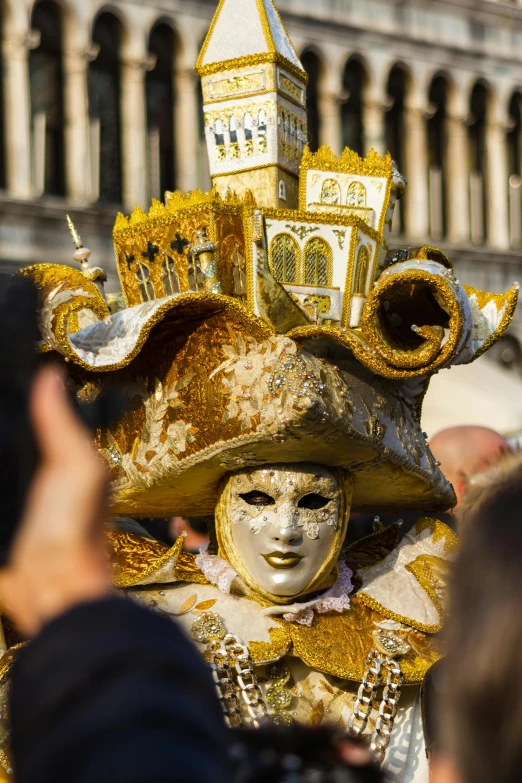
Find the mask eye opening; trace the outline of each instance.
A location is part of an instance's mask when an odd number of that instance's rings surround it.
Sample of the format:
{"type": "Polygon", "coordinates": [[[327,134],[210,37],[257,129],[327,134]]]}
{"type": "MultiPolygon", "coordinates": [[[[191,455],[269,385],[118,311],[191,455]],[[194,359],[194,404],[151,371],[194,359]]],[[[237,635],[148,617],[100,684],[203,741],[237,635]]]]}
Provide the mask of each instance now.
{"type": "Polygon", "coordinates": [[[308,493],[301,498],[298,503],[298,507],[307,509],[314,510],[320,509],[326,506],[332,499],[323,496],[317,493],[308,493]]]}
{"type": "Polygon", "coordinates": [[[271,496],[264,492],[257,490],[253,490],[243,494],[239,494],[239,497],[243,500],[248,504],[254,506],[264,506],[275,505],[275,500],[271,496]]]}

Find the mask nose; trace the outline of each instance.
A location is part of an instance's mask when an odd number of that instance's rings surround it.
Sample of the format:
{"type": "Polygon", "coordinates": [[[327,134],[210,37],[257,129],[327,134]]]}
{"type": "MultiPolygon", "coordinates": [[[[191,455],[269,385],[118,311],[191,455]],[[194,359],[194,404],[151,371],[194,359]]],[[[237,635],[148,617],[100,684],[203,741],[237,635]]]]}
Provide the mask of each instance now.
{"type": "Polygon", "coordinates": [[[285,526],[287,527],[277,526],[279,527],[274,527],[271,535],[271,539],[278,544],[291,544],[296,545],[302,543],[302,534],[300,529],[292,526],[285,526]]]}

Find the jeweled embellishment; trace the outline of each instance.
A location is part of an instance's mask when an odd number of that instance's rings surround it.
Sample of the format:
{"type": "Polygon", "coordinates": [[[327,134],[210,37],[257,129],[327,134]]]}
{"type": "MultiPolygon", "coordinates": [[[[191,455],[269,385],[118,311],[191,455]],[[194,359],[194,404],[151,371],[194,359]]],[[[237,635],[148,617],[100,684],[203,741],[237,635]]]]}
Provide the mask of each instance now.
{"type": "Polygon", "coordinates": [[[288,725],[292,723],[292,716],[286,712],[293,699],[293,695],[287,686],[290,679],[290,672],[287,664],[283,661],[278,661],[268,665],[266,671],[267,675],[273,682],[267,687],[265,699],[272,712],[271,718],[277,724],[281,724],[288,725]]]}
{"type": "Polygon", "coordinates": [[[205,643],[215,639],[220,640],[224,638],[226,634],[226,629],[223,621],[220,616],[215,613],[209,612],[204,612],[193,622],[191,629],[191,634],[195,640],[205,643]]]}
{"type": "Polygon", "coordinates": [[[411,648],[409,644],[396,632],[394,630],[380,629],[373,632],[373,634],[375,645],[379,652],[389,657],[394,657],[406,654],[411,648]]]}
{"type": "Polygon", "coordinates": [[[287,708],[290,704],[292,700],[292,694],[281,684],[273,684],[268,689],[266,695],[266,700],[269,706],[276,711],[287,708]]]}

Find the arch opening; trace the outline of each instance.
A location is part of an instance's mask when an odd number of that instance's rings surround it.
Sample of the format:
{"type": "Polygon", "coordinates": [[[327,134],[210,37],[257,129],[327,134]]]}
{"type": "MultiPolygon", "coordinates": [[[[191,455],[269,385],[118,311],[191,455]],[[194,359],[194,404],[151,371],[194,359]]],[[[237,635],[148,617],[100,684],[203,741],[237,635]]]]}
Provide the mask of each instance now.
{"type": "Polygon", "coordinates": [[[109,12],[102,12],[95,22],[92,36],[93,42],[100,50],[95,60],[89,64],[88,77],[89,112],[89,124],[92,188],[94,199],[100,202],[120,204],[122,200],[122,155],[121,132],[121,72],[120,59],[122,36],[122,26],[117,17],[109,12]]]}
{"type": "Polygon", "coordinates": [[[174,96],[175,92],[174,75],[176,49],[174,32],[167,23],[159,23],[152,29],[149,39],[149,51],[156,59],[155,67],[146,74],[146,100],[148,143],[149,189],[149,197],[161,199],[166,190],[174,190],[176,185],[175,160],[175,105],[174,96]]]}
{"type": "Polygon", "coordinates": [[[428,95],[427,139],[428,143],[428,167],[429,217],[430,235],[433,240],[438,240],[447,236],[447,177],[446,154],[448,145],[447,120],[448,82],[444,75],[436,75],[431,83],[428,95]]]}
{"type": "Polygon", "coordinates": [[[341,121],[342,143],[343,148],[348,147],[362,156],[364,155],[364,125],[363,116],[364,94],[366,79],[366,73],[364,67],[358,59],[351,59],[346,63],[343,74],[341,101],[341,121]]]}
{"type": "Polygon", "coordinates": [[[39,32],[40,44],[29,52],[29,71],[33,165],[33,184],[37,195],[65,196],[64,125],[62,42],[63,28],[61,7],[53,0],[41,0],[33,9],[31,20],[31,28],[39,32]]]}
{"type": "MultiPolygon", "coordinates": [[[[408,76],[406,70],[400,65],[394,65],[390,72],[387,84],[387,100],[385,110],[385,136],[386,148],[391,154],[399,170],[404,173],[405,165],[405,105],[408,86],[408,76]]],[[[405,197],[396,203],[392,230],[394,234],[405,234],[405,219],[404,198],[407,198],[407,192],[405,197]]]]}
{"type": "Polygon", "coordinates": [[[508,190],[509,224],[510,244],[512,248],[520,248],[522,244],[522,125],[522,94],[517,91],[512,95],[509,105],[509,124],[506,136],[508,171],[508,190]]]}
{"type": "Polygon", "coordinates": [[[468,119],[468,135],[470,191],[470,237],[473,244],[482,245],[488,237],[487,168],[487,150],[486,141],[488,106],[488,92],[484,82],[477,82],[472,89],[470,100],[470,113],[468,119]]]}

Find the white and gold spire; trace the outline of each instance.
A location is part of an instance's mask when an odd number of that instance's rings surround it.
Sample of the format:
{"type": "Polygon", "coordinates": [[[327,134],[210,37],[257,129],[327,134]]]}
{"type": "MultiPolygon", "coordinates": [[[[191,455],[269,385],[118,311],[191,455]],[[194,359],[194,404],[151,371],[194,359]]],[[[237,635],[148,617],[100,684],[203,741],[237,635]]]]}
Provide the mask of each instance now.
{"type": "Polygon", "coordinates": [[[271,0],[220,0],[219,4],[197,61],[196,70],[201,76],[231,68],[238,67],[246,57],[249,63],[255,58],[256,63],[286,60],[292,71],[297,70],[306,79],[306,74],[276,8],[271,0]]]}
{"type": "Polygon", "coordinates": [[[221,0],[199,56],[196,69],[202,80],[207,145],[212,181],[223,196],[229,189],[243,195],[249,189],[259,203],[271,207],[297,208],[299,163],[307,139],[306,94],[306,75],[272,0],[221,0]]]}

